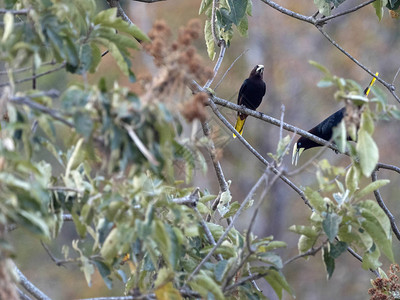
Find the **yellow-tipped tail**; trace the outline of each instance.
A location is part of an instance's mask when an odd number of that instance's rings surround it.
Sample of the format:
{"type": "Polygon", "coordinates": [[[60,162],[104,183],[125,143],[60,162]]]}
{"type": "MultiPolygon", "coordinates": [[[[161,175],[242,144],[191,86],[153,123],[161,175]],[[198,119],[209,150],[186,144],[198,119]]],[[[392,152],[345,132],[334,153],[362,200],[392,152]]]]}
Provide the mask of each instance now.
{"type": "MultiPolygon", "coordinates": [[[[369,93],[371,89],[371,88],[375,82],[376,80],[375,76],[374,78],[371,81],[368,87],[365,89],[364,93],[367,97],[369,93]]],[[[379,72],[376,72],[375,75],[376,76],[380,75],[379,74],[379,72]]]]}
{"type": "MultiPolygon", "coordinates": [[[[235,127],[235,130],[239,132],[240,135],[242,135],[245,121],[245,119],[241,119],[239,115],[237,118],[237,119],[235,127]]],[[[233,138],[236,138],[236,136],[237,135],[233,134],[233,138]]]]}

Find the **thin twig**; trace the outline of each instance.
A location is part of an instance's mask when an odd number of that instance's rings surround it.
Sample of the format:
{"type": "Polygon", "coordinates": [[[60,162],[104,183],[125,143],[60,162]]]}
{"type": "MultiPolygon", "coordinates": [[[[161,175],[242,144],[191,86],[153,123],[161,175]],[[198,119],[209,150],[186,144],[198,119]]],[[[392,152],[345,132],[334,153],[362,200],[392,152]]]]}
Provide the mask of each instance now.
{"type": "Polygon", "coordinates": [[[214,67],[213,72],[213,77],[207,81],[203,88],[209,88],[216,76],[220,67],[224,57],[226,49],[226,45],[224,41],[221,44],[219,57],[214,67]]]}
{"type": "Polygon", "coordinates": [[[399,67],[393,79],[392,84],[393,86],[395,82],[396,80],[396,79],[400,72],[400,67],[399,67]]]}
{"type": "Polygon", "coordinates": [[[316,248],[312,248],[305,252],[295,256],[287,260],[283,263],[283,266],[285,266],[290,263],[300,258],[309,256],[313,256],[319,252],[324,246],[327,242],[327,241],[323,243],[318,247],[316,248]]]}
{"type": "Polygon", "coordinates": [[[147,158],[150,163],[156,166],[160,165],[159,164],[159,163],[153,155],[147,148],[136,134],[133,129],[133,127],[125,123],[122,124],[122,125],[126,130],[127,131],[129,136],[138,148],[141,153],[147,158]]]}
{"type": "Polygon", "coordinates": [[[40,290],[28,280],[22,272],[15,266],[14,267],[16,272],[19,278],[19,283],[32,295],[37,299],[40,300],[52,300],[40,290]]]}
{"type": "MultiPolygon", "coordinates": [[[[400,241],[400,232],[397,226],[395,219],[393,215],[390,211],[385,204],[381,195],[379,189],[375,190],[374,189],[374,194],[377,201],[377,202],[389,219],[391,226],[392,230],[396,236],[399,241],[400,241]]],[[[373,171],[371,176],[373,182],[377,180],[377,176],[376,171],[373,171]]]]}
{"type": "Polygon", "coordinates": [[[61,266],[65,267],[65,264],[69,263],[73,263],[76,261],[66,260],[61,260],[56,258],[51,252],[47,246],[43,241],[40,241],[42,246],[45,250],[47,254],[48,254],[50,258],[57,266],[61,266]]]}
{"type": "Polygon", "coordinates": [[[237,61],[238,60],[247,52],[250,50],[248,49],[245,50],[234,60],[230,66],[225,72],[221,78],[216,85],[214,89],[214,91],[217,89],[224,79],[229,71],[231,70],[234,65],[237,61]]]}

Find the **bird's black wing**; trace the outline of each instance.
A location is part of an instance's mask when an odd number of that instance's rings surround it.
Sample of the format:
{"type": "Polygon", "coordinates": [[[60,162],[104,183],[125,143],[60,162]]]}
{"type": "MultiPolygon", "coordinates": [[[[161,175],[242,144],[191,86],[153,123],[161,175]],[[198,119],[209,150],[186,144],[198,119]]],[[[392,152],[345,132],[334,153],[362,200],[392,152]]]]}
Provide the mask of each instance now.
{"type": "Polygon", "coordinates": [[[243,101],[244,99],[243,98],[248,85],[248,79],[246,79],[241,86],[241,87],[238,94],[238,102],[237,100],[238,105],[243,105],[244,101],[243,101]]]}
{"type": "Polygon", "coordinates": [[[345,108],[341,109],[330,116],[321,123],[319,127],[319,131],[320,131],[318,136],[326,140],[330,140],[332,136],[333,128],[337,126],[340,123],[344,116],[345,108]]]}

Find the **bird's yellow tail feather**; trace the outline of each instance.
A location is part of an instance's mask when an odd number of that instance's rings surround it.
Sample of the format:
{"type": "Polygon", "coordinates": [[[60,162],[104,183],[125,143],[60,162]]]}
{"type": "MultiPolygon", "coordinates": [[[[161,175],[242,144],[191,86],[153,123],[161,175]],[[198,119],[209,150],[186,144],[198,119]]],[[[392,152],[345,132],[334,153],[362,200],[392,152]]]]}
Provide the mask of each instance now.
{"type": "MultiPolygon", "coordinates": [[[[239,132],[239,133],[241,136],[243,132],[244,122],[245,124],[245,119],[241,119],[239,115],[237,118],[237,119],[235,127],[235,130],[239,132]]],[[[236,136],[237,135],[233,134],[233,138],[236,138],[236,136]]]]}
{"type": "MultiPolygon", "coordinates": [[[[376,81],[376,77],[374,77],[371,81],[368,87],[365,89],[364,93],[367,97],[368,96],[371,89],[371,88],[375,82],[376,81]]],[[[379,72],[377,72],[376,71],[375,76],[378,76],[379,74],[379,72]]]]}

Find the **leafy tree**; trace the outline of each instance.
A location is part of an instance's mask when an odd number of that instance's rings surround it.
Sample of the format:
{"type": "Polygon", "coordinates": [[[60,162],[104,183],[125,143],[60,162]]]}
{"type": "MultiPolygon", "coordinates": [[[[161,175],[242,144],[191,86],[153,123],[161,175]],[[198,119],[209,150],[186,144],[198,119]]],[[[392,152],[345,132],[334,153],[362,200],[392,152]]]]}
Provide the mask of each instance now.
{"type": "MultiPolygon", "coordinates": [[[[400,118],[398,106],[388,104],[384,91],[373,85],[371,98],[364,95],[362,84],[334,75],[320,63],[310,62],[324,74],[318,86],[335,88],[334,98],[347,106],[348,115],[335,130],[333,141],[325,141],[301,129],[265,114],[242,107],[221,98],[212,86],[226,52],[235,46],[234,34],[247,35],[253,4],[251,0],[202,0],[198,12],[206,18],[204,27],[200,20],[191,20],[176,33],[163,21],[155,21],[152,29],[147,35],[130,20],[118,1],[7,0],[0,10],[2,16],[0,53],[4,79],[1,83],[0,182],[0,299],[24,299],[28,297],[19,287],[24,287],[35,299],[49,298],[30,283],[12,262],[18,252],[9,240],[14,231],[23,228],[44,242],[44,248],[58,265],[74,263],[79,266],[89,286],[96,269],[110,289],[114,281],[122,281],[125,288],[119,295],[129,295],[128,299],[156,298],[161,299],[199,298],[222,299],[257,299],[266,297],[254,281],[262,278],[281,299],[284,291],[294,297],[295,292],[285,277],[285,267],[296,259],[321,253],[329,278],[334,273],[336,260],[347,251],[363,263],[359,266],[375,275],[371,297],[398,297],[399,291],[395,273],[398,267],[392,266],[389,277],[380,269],[382,258],[394,263],[392,234],[400,238],[394,217],[383,201],[379,189],[390,183],[387,179],[377,179],[378,169],[388,169],[400,173],[400,167],[379,163],[379,148],[373,137],[376,121],[382,119],[393,121],[400,118]],[[275,151],[265,158],[240,134],[237,139],[264,165],[265,171],[242,202],[229,189],[236,183],[226,180],[209,120],[211,114],[220,120],[218,124],[237,134],[232,126],[220,112],[217,105],[241,112],[281,128],[281,135],[275,151]],[[282,181],[302,199],[310,214],[305,225],[295,224],[288,229],[299,235],[297,255],[283,262],[286,243],[270,237],[256,237],[252,230],[263,199],[254,202],[254,193],[262,187],[266,194],[278,179],[282,181]],[[332,165],[325,158],[317,161],[315,175],[319,187],[298,187],[291,178],[317,159],[313,158],[291,173],[286,171],[284,160],[293,142],[289,135],[283,136],[283,130],[297,133],[349,157],[352,163],[346,168],[332,165]],[[135,65],[132,61],[135,51],[146,51],[153,59],[156,69],[149,78],[141,80],[144,92],[135,94],[122,80],[136,81],[135,65]],[[46,245],[58,236],[65,222],[72,222],[79,238],[63,246],[63,260],[56,259],[46,245]],[[36,82],[42,77],[50,80],[60,68],[74,75],[66,87],[41,90],[36,82]],[[88,74],[95,73],[106,57],[111,56],[123,75],[115,80],[106,74],[96,81],[89,79],[88,74]],[[219,191],[207,186],[198,186],[194,179],[194,170],[199,168],[206,172],[207,166],[218,181],[219,191]],[[209,58],[215,60],[218,47],[220,53],[212,71],[194,45],[203,33],[209,58]],[[252,215],[244,231],[237,230],[237,220],[245,209],[252,215]],[[193,138],[187,131],[202,126],[203,137],[193,138]],[[28,71],[33,75],[18,80],[18,74],[28,71]],[[206,161],[209,156],[213,160],[209,166],[206,161]],[[356,142],[348,142],[348,135],[356,142]]],[[[372,5],[380,21],[388,8],[394,18],[398,13],[400,0],[370,1],[334,14],[343,1],[314,0],[318,13],[308,16],[289,10],[270,0],[260,1],[286,15],[311,24],[339,50],[383,85],[396,100],[400,102],[394,86],[372,72],[347,52],[325,32],[324,26],[335,18],[354,13],[366,6],[372,5]]]]}

